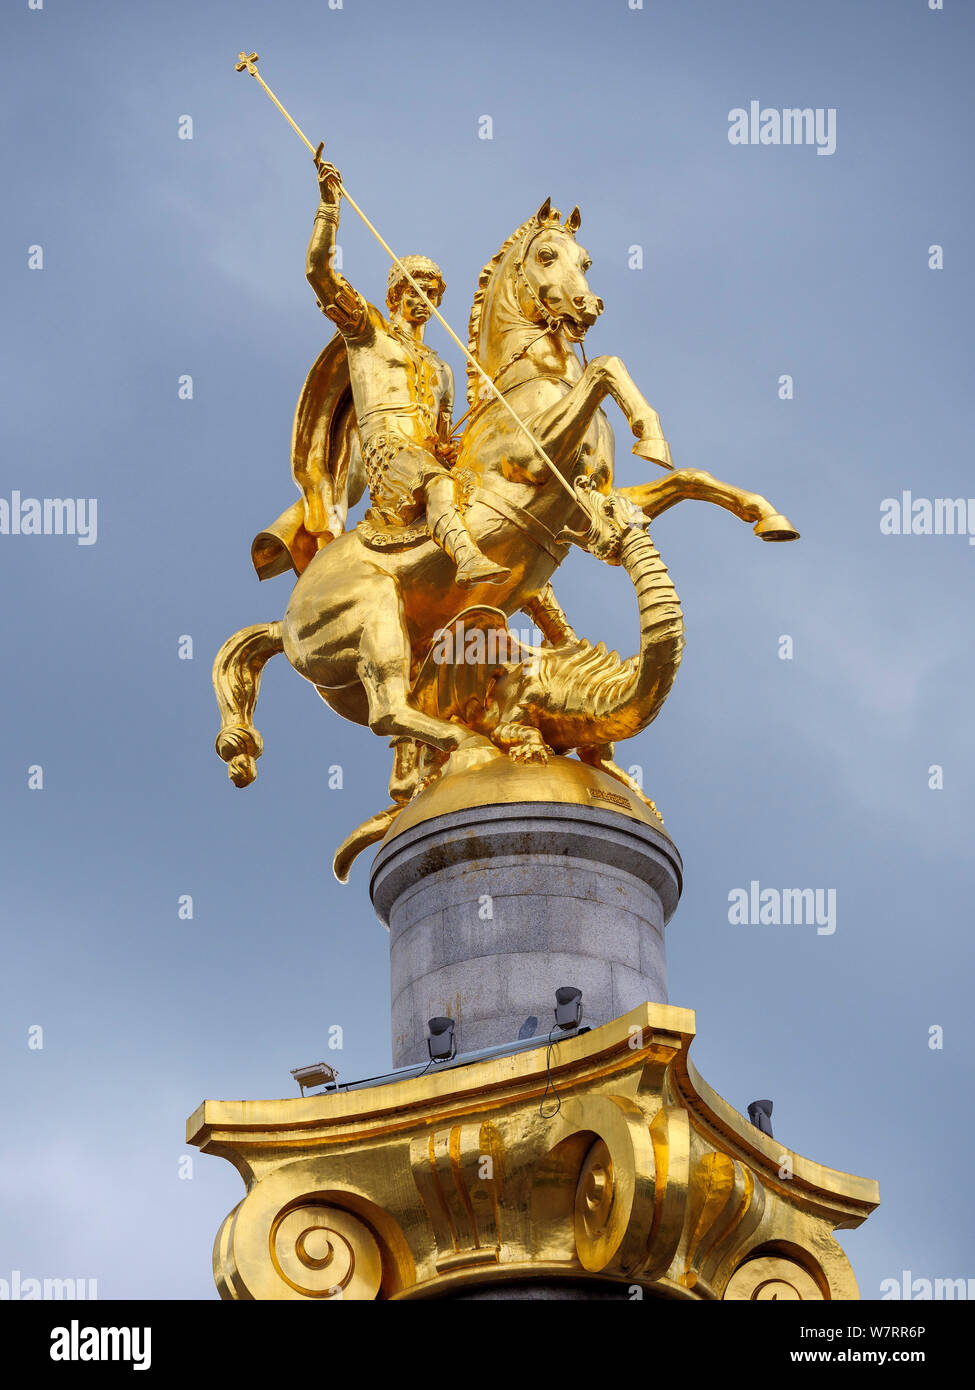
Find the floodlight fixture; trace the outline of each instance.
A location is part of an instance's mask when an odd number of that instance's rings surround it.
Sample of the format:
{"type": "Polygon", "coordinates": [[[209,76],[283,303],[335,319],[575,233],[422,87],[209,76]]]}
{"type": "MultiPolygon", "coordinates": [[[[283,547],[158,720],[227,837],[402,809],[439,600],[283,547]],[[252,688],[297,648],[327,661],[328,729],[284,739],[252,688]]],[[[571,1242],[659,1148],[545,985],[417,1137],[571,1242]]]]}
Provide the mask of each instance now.
{"type": "Polygon", "coordinates": [[[752,1124],[769,1137],[773,1137],[771,1118],[773,1107],[772,1101],[766,1099],[750,1103],[748,1107],[748,1116],[752,1124]]]}
{"type": "Polygon", "coordinates": [[[455,1021],[448,1017],[438,1016],[428,1020],[428,1048],[431,1061],[439,1063],[451,1060],[456,1054],[455,1021]]]}
{"type": "Polygon", "coordinates": [[[580,989],[570,986],[563,986],[556,989],[555,1026],[564,1032],[576,1028],[580,1025],[582,1016],[582,993],[580,989]]]}
{"type": "Polygon", "coordinates": [[[291,1070],[292,1075],[299,1086],[303,1098],[306,1087],[321,1086],[334,1086],[338,1076],[338,1070],[326,1063],[321,1062],[291,1070]]]}

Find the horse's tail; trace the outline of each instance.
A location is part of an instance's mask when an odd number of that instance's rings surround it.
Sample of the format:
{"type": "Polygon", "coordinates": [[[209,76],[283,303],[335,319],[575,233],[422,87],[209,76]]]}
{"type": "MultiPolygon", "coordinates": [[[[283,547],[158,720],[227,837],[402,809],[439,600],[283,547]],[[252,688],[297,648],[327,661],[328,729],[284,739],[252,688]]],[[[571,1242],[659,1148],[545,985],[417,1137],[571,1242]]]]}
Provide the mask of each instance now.
{"type": "Polygon", "coordinates": [[[393,804],[383,811],[372,817],[353,831],[336,851],[333,860],[333,871],[337,880],[342,883],[347,882],[355,858],[370,845],[382,839],[398,815],[404,808],[402,804],[393,804]]]}
{"type": "Polygon", "coordinates": [[[219,757],[228,764],[228,775],[236,786],[245,787],[257,778],[256,760],[263,753],[263,741],[253,723],[263,667],[271,657],[283,651],[282,626],[280,622],[252,625],[237,632],[222,645],[214,661],[212,677],[222,722],[215,746],[219,757]]]}

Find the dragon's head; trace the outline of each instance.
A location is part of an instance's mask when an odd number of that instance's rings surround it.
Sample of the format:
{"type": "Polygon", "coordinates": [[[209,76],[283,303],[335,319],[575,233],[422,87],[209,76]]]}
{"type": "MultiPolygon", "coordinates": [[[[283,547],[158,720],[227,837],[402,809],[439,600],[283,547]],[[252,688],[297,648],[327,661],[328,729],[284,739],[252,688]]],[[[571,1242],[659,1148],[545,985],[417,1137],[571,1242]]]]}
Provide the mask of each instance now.
{"type": "Polygon", "coordinates": [[[578,531],[563,529],[557,538],[563,544],[572,543],[577,544],[608,564],[617,565],[621,564],[622,545],[627,531],[634,526],[642,528],[646,525],[646,519],[641,510],[619,492],[601,493],[593,478],[577,477],[573,484],[577,502],[589,522],[587,529],[578,531]]]}

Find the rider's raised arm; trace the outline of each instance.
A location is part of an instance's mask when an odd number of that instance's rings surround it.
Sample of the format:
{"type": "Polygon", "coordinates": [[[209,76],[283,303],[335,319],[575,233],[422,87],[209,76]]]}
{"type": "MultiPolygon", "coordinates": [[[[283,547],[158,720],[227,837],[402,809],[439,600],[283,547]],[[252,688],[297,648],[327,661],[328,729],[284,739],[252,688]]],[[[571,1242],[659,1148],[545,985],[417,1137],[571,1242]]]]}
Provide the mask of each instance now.
{"type": "Polygon", "coordinates": [[[360,332],[367,320],[367,307],[361,296],[334,268],[341,188],[340,175],[334,166],[316,159],[321,198],[306,256],[306,277],[314,290],[323,313],[345,334],[360,332]]]}

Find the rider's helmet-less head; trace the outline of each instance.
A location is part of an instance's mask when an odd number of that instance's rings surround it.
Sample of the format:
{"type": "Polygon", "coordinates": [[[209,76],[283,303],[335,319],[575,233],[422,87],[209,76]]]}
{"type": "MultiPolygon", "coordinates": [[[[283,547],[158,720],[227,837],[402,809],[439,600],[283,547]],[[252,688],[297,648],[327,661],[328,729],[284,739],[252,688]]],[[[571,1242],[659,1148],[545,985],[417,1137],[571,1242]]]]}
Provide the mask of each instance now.
{"type": "MultiPolygon", "coordinates": [[[[412,255],[401,258],[401,263],[412,276],[417,277],[421,275],[435,277],[437,284],[438,298],[442,298],[445,288],[445,281],[439,266],[430,258],[420,255],[412,255]]],[[[389,273],[386,300],[388,308],[395,309],[403,290],[409,283],[399,266],[394,264],[389,273]]]]}

